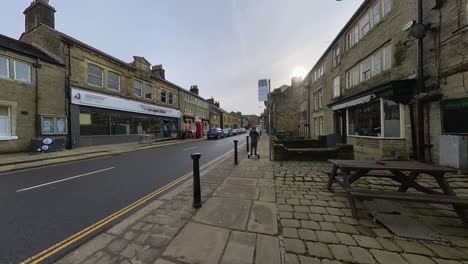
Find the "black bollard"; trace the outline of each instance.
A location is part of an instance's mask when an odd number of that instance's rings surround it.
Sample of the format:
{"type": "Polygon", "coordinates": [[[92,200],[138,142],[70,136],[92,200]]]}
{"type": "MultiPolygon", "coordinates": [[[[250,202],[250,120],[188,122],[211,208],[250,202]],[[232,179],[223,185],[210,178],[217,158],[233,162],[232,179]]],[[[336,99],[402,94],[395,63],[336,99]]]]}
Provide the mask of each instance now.
{"type": "Polygon", "coordinates": [[[201,199],[200,172],[199,161],[201,157],[201,153],[193,153],[192,152],[191,157],[193,160],[193,208],[201,208],[202,206],[201,199]]]}
{"type": "Polygon", "coordinates": [[[249,153],[249,136],[246,136],[246,145],[247,153],[249,153]]]}
{"type": "Polygon", "coordinates": [[[234,164],[237,165],[238,165],[238,150],[237,146],[238,140],[234,140],[234,164]]]}

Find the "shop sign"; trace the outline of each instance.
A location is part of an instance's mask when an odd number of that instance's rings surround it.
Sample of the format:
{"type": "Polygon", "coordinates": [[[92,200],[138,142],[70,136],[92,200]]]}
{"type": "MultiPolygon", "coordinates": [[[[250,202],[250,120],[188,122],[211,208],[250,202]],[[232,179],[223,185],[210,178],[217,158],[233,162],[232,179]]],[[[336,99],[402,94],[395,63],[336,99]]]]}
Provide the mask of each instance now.
{"type": "Polygon", "coordinates": [[[95,107],[115,110],[138,113],[167,117],[180,118],[181,114],[179,110],[158,106],[141,102],[116,97],[94,92],[87,91],[82,89],[72,88],[72,103],[78,105],[90,106],[95,107]]]}

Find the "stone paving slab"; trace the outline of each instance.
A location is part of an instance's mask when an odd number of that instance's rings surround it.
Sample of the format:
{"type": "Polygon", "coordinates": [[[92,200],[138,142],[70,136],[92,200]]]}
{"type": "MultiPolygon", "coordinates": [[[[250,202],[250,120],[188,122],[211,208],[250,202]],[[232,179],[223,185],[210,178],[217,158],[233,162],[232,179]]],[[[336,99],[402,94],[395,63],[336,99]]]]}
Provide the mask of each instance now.
{"type": "Polygon", "coordinates": [[[215,226],[221,227],[241,230],[245,230],[251,208],[251,201],[247,200],[243,200],[228,198],[217,197],[213,197],[208,199],[204,205],[197,213],[192,219],[194,221],[209,224],[215,226]]]}
{"type": "Polygon", "coordinates": [[[253,204],[250,218],[248,224],[248,231],[252,232],[272,235],[276,235],[278,233],[277,216],[277,212],[276,203],[272,203],[256,201],[253,204]]]}
{"type": "Polygon", "coordinates": [[[229,236],[230,231],[226,229],[190,222],[185,227],[175,238],[163,254],[163,257],[167,257],[181,262],[190,263],[196,263],[217,264],[220,259],[229,236]]]}

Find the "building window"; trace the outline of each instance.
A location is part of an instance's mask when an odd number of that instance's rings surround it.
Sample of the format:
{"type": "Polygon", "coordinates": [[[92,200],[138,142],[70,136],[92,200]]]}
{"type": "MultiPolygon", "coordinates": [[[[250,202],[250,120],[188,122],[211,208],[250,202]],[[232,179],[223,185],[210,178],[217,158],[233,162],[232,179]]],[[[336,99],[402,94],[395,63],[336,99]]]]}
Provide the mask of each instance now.
{"type": "Polygon", "coordinates": [[[154,91],[153,90],[153,86],[149,85],[150,84],[145,84],[144,87],[144,98],[147,99],[153,100],[153,95],[154,91]]]}
{"type": "Polygon", "coordinates": [[[314,110],[318,110],[318,97],[317,93],[314,93],[313,95],[314,109],[314,110]]]}
{"type": "Polygon", "coordinates": [[[333,80],[333,97],[335,98],[340,96],[340,76],[336,76],[333,80]]]}
{"type": "Polygon", "coordinates": [[[323,107],[323,91],[321,88],[318,92],[318,101],[319,109],[322,109],[323,107]]]}
{"type": "Polygon", "coordinates": [[[363,61],[347,71],[346,74],[346,88],[350,88],[379,74],[383,71],[390,69],[392,64],[392,54],[391,43],[373,53],[372,55],[364,59],[363,61]]]}
{"type": "Polygon", "coordinates": [[[380,22],[381,18],[382,9],[381,6],[381,2],[379,1],[378,0],[372,8],[372,26],[374,26],[380,22]]]}
{"type": "Polygon", "coordinates": [[[120,85],[121,87],[120,80],[120,75],[119,75],[116,73],[109,71],[108,74],[108,88],[115,91],[120,91],[120,85]]]}
{"type": "Polygon", "coordinates": [[[371,58],[364,60],[361,64],[361,80],[363,81],[367,80],[371,78],[371,58]]]}
{"type": "Polygon", "coordinates": [[[375,26],[382,20],[382,18],[388,14],[392,8],[392,0],[377,0],[375,4],[365,12],[362,14],[362,18],[353,26],[351,27],[346,35],[346,50],[352,47],[375,26]]]}
{"type": "Polygon", "coordinates": [[[93,64],[88,64],[88,84],[94,86],[99,87],[103,87],[103,69],[93,64]]]}
{"type": "Polygon", "coordinates": [[[353,136],[361,136],[383,138],[403,138],[401,130],[403,121],[402,117],[403,107],[399,104],[392,101],[381,99],[376,100],[347,109],[348,119],[348,135],[353,136]]]}
{"type": "Polygon", "coordinates": [[[0,139],[3,137],[8,137],[12,136],[11,129],[11,122],[12,124],[11,115],[11,108],[8,106],[0,105],[0,139]]]}
{"type": "Polygon", "coordinates": [[[323,116],[321,116],[317,119],[319,119],[319,135],[324,135],[324,123],[323,116]]]}
{"type": "Polygon", "coordinates": [[[172,104],[170,105],[174,104],[174,94],[173,93],[169,93],[169,104],[172,104]]]}
{"type": "Polygon", "coordinates": [[[340,50],[340,46],[338,45],[334,48],[333,53],[333,66],[335,67],[339,65],[341,61],[340,50]]]}
{"type": "Polygon", "coordinates": [[[140,81],[134,80],[133,83],[133,94],[138,97],[142,97],[142,92],[143,94],[142,87],[142,83],[140,81]]]}
{"type": "Polygon", "coordinates": [[[360,38],[364,37],[370,30],[370,24],[369,13],[366,13],[361,19],[359,23],[360,31],[360,38]]]}
{"type": "Polygon", "coordinates": [[[167,92],[165,90],[161,90],[161,102],[163,103],[167,103],[167,92]]]}
{"type": "Polygon", "coordinates": [[[15,80],[27,82],[31,82],[31,67],[29,64],[17,61],[14,61],[14,76],[15,80]]]}
{"type": "Polygon", "coordinates": [[[10,77],[9,68],[9,60],[5,58],[1,57],[0,58],[0,77],[4,78],[8,78],[10,77]]]}
{"type": "Polygon", "coordinates": [[[67,120],[65,117],[47,116],[42,116],[41,119],[42,135],[62,135],[67,134],[67,120]]]}

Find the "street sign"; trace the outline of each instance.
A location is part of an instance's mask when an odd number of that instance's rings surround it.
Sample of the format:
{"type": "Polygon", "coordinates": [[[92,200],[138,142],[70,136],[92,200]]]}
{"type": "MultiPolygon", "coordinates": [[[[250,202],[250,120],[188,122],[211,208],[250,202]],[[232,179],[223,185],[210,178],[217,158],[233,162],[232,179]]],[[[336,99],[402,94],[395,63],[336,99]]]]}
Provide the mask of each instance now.
{"type": "Polygon", "coordinates": [[[258,81],[258,100],[261,102],[267,101],[268,99],[269,87],[269,83],[268,79],[263,79],[258,81]]]}

